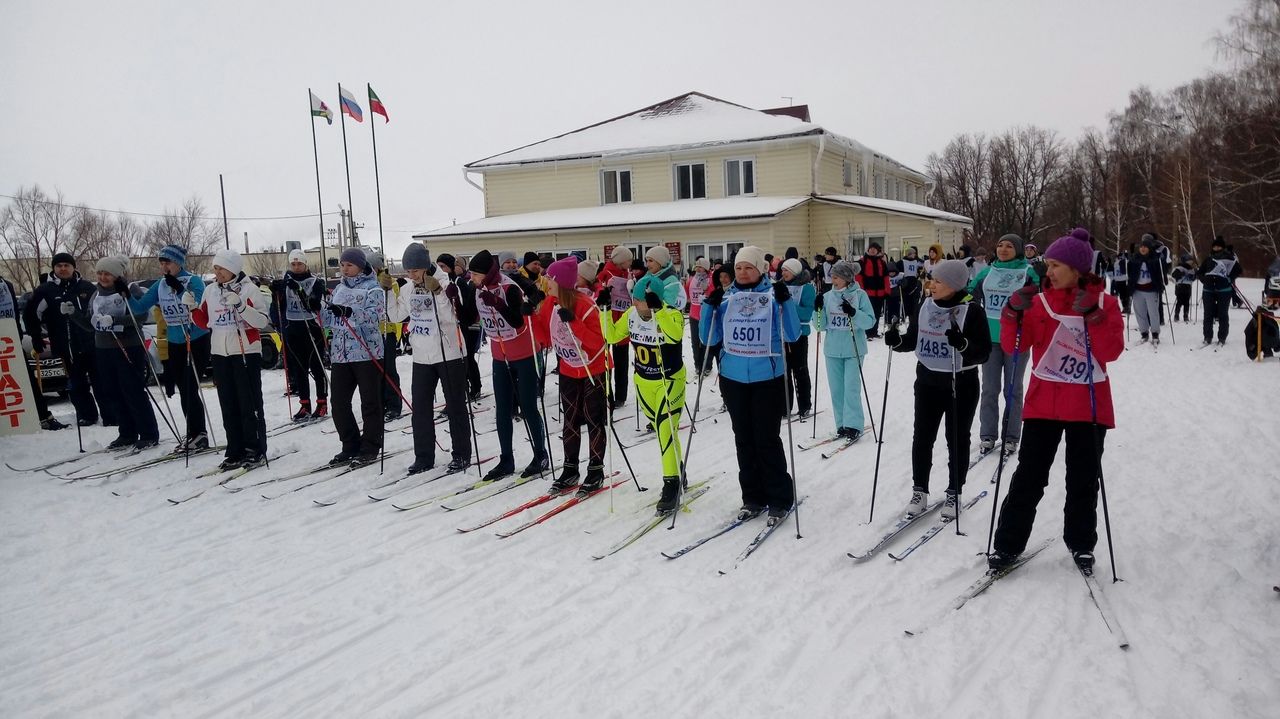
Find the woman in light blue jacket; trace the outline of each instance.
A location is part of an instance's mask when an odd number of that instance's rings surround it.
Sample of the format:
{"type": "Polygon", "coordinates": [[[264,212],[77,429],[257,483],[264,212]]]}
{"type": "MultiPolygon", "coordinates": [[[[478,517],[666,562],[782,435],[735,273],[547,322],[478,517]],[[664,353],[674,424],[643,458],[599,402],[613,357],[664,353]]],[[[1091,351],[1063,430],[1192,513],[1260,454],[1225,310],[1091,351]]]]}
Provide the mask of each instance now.
{"type": "Polygon", "coordinates": [[[868,295],[855,280],[859,272],[857,263],[841,260],[832,267],[832,288],[819,298],[819,318],[815,326],[826,333],[823,349],[827,362],[828,381],[838,435],[855,441],[862,436],[865,419],[862,403],[861,367],[868,350],[865,331],[875,326],[876,318],[868,295]]]}
{"type": "Polygon", "coordinates": [[[781,423],[786,411],[783,345],[801,337],[795,299],[783,282],[770,282],[763,250],[749,245],[739,250],[734,261],[734,281],[727,291],[718,287],[704,301],[699,331],[706,346],[720,344],[720,389],[730,417],[734,434],[743,504],[738,516],[745,521],[768,509],[770,526],[776,524],[790,512],[795,502],[794,487],[786,467],[786,456],[781,437],[781,423]]]}

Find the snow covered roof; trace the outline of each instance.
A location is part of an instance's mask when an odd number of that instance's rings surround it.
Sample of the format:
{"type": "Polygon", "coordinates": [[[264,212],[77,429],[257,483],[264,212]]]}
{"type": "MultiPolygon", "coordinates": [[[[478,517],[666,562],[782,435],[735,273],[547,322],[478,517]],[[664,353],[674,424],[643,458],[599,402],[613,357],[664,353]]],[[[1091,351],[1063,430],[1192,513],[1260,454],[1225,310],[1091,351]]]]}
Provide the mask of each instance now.
{"type": "MultiPolygon", "coordinates": [[[[465,168],[477,170],[494,167],[567,160],[615,157],[641,153],[666,152],[796,137],[823,135],[857,153],[875,153],[852,139],[830,132],[819,125],[786,115],[760,111],[696,92],[690,92],[633,112],[467,164],[465,168]]],[[[924,175],[880,154],[886,161],[920,176],[924,175]]]]}
{"type": "Polygon", "coordinates": [[[518,233],[585,231],[601,228],[657,226],[692,223],[717,223],[766,221],[807,201],[808,197],[800,196],[778,197],[768,196],[644,203],[613,204],[593,207],[554,210],[489,217],[413,235],[415,240],[467,236],[518,233]]]}
{"type": "Polygon", "coordinates": [[[941,221],[972,225],[973,220],[964,216],[912,203],[855,195],[820,195],[815,199],[835,204],[847,205],[920,217],[941,221]]]}

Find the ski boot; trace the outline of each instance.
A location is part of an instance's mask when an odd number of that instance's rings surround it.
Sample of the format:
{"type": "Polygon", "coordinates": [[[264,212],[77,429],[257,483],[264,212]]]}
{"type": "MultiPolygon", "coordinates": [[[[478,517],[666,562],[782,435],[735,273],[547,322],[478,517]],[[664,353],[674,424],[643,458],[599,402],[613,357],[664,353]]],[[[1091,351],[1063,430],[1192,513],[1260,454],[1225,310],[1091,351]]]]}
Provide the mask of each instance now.
{"type": "Polygon", "coordinates": [[[66,429],[69,425],[61,422],[51,415],[40,422],[42,430],[55,431],[66,429]]]}
{"type": "Polygon", "coordinates": [[[128,439],[122,436],[120,436],[107,445],[107,450],[116,450],[131,447],[136,441],[136,439],[128,439]]]}
{"type": "Polygon", "coordinates": [[[240,458],[236,458],[226,457],[218,466],[218,470],[223,472],[241,468],[243,460],[240,458]]]}
{"type": "Polygon", "coordinates": [[[984,456],[994,450],[996,442],[995,438],[984,438],[980,440],[979,449],[979,456],[984,456]]]}
{"type": "Polygon", "coordinates": [[[1019,554],[1009,553],[997,549],[988,555],[988,565],[989,573],[995,573],[1007,569],[1017,561],[1019,554]]]}
{"type": "Polygon", "coordinates": [[[497,465],[492,468],[484,475],[483,480],[490,482],[496,481],[511,475],[514,473],[514,464],[512,459],[500,459],[497,465]]]}
{"type": "Polygon", "coordinates": [[[659,516],[670,514],[677,509],[680,490],[680,481],[679,477],[664,477],[662,490],[660,498],[656,505],[656,514],[659,516]]]}
{"type": "Polygon", "coordinates": [[[764,512],[767,508],[761,505],[749,504],[744,504],[740,509],[737,515],[737,520],[741,522],[749,521],[764,512]]]}
{"type": "MultiPolygon", "coordinates": [[[[545,472],[551,469],[549,461],[545,454],[539,457],[535,457],[525,469],[521,472],[521,478],[529,478],[540,475],[545,472]]],[[[570,466],[566,464],[566,469],[570,466]]]]}
{"type": "Polygon", "coordinates": [[[1016,455],[1018,448],[1019,440],[1006,440],[1003,445],[1003,454],[1006,459],[1015,455],[1016,455]]]}
{"type": "Polygon", "coordinates": [[[587,473],[577,494],[579,498],[584,498],[589,495],[602,489],[604,482],[603,466],[590,466],[589,464],[587,473]]]}
{"type": "Polygon", "coordinates": [[[309,400],[301,400],[299,406],[299,411],[292,416],[292,421],[297,422],[301,422],[310,419],[312,410],[312,408],[309,400]]]}
{"type": "Polygon", "coordinates": [[[850,427],[842,427],[837,430],[837,436],[842,437],[851,442],[855,442],[859,440],[863,434],[861,430],[850,427]]]}
{"type": "Polygon", "coordinates": [[[775,508],[769,508],[768,513],[767,526],[772,527],[776,526],[784,520],[789,512],[789,509],[775,508]]]}
{"type": "MultiPolygon", "coordinates": [[[[561,494],[573,489],[578,486],[580,478],[577,464],[572,464],[566,463],[563,467],[561,474],[553,482],[550,489],[550,493],[555,494],[561,494]]],[[[527,476],[522,473],[522,477],[527,476]]]]}
{"type": "Polygon", "coordinates": [[[329,462],[329,466],[334,467],[348,464],[358,456],[358,452],[344,449],[332,458],[329,462]]]}
{"type": "Polygon", "coordinates": [[[143,450],[158,446],[158,439],[143,439],[133,443],[133,448],[134,452],[139,452],[143,450]]]}
{"type": "Polygon", "coordinates": [[[470,466],[470,462],[467,459],[455,458],[446,466],[446,474],[453,474],[463,472],[470,466]]]}
{"type": "Polygon", "coordinates": [[[1073,551],[1072,556],[1080,572],[1086,576],[1092,576],[1094,563],[1095,559],[1093,553],[1088,551],[1073,551]]]}
{"type": "Polygon", "coordinates": [[[941,511],[941,516],[943,520],[953,521],[957,518],[959,509],[959,494],[953,490],[948,489],[945,494],[943,505],[941,511]]]}
{"type": "Polygon", "coordinates": [[[911,498],[903,514],[908,518],[912,518],[923,513],[928,505],[928,496],[926,491],[920,487],[914,487],[911,498]]]}
{"type": "Polygon", "coordinates": [[[375,450],[371,452],[361,452],[350,462],[349,466],[354,469],[376,463],[379,459],[379,451],[375,450]]]}
{"type": "Polygon", "coordinates": [[[265,455],[250,451],[245,454],[240,463],[240,467],[245,470],[250,470],[266,465],[266,460],[265,455]]]}
{"type": "Polygon", "coordinates": [[[429,459],[417,459],[406,469],[406,475],[412,475],[421,473],[431,469],[434,465],[434,461],[429,459]]]}
{"type": "Polygon", "coordinates": [[[328,405],[326,397],[318,397],[315,408],[311,414],[311,418],[314,419],[322,418],[328,415],[328,405]]]}

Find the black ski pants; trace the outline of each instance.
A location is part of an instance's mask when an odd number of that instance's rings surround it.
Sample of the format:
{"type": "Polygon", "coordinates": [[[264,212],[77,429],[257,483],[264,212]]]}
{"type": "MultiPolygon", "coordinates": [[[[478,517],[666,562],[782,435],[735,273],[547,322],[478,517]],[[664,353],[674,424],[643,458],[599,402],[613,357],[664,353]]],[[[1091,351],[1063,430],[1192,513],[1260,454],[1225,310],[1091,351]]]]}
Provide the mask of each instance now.
{"type": "Polygon", "coordinates": [[[779,510],[789,509],[795,502],[794,490],[787,466],[781,426],[785,411],[785,384],[782,376],[758,382],[744,383],[721,376],[720,381],[721,392],[731,420],[737,458],[739,480],[743,504],[779,510]]]}
{"type": "Polygon", "coordinates": [[[115,407],[118,426],[118,438],[133,442],[141,440],[154,441],[159,437],[157,421],[146,393],[145,381],[145,364],[148,360],[142,346],[127,347],[123,351],[119,346],[95,349],[98,367],[103,380],[100,388],[100,402],[115,407]]]}
{"type": "Polygon", "coordinates": [[[1229,332],[1229,310],[1233,292],[1211,292],[1205,291],[1202,296],[1204,305],[1203,336],[1206,343],[1213,341],[1214,326],[1215,320],[1218,324],[1217,338],[1221,342],[1225,342],[1229,332]]]}
{"type": "MultiPolygon", "coordinates": [[[[180,404],[186,420],[186,434],[188,438],[206,432],[206,426],[203,402],[201,398],[199,375],[202,367],[209,366],[211,341],[209,333],[190,341],[191,354],[189,367],[186,342],[168,342],[168,357],[164,362],[165,375],[174,379],[174,384],[180,396],[180,404]]],[[[264,341],[270,341],[264,337],[264,341]]]]}
{"type": "Polygon", "coordinates": [[[469,461],[471,457],[471,434],[466,395],[465,362],[462,358],[434,364],[413,363],[412,402],[415,409],[412,415],[415,459],[433,466],[435,462],[436,438],[434,408],[434,398],[437,384],[442,385],[451,441],[451,460],[469,461]]]}
{"type": "Polygon", "coordinates": [[[310,381],[309,377],[314,379],[316,387],[316,395],[320,398],[327,398],[328,390],[321,352],[324,346],[324,338],[318,326],[310,320],[289,320],[284,334],[285,358],[291,390],[301,401],[311,400],[310,381]]]}
{"type": "Polygon", "coordinates": [[[940,423],[944,428],[949,455],[949,475],[948,488],[958,493],[965,483],[969,458],[972,423],[979,400],[979,374],[977,368],[959,371],[956,378],[956,412],[953,416],[949,374],[935,373],[938,377],[925,378],[918,374],[915,384],[915,412],[912,454],[913,485],[928,493],[933,460],[932,455],[940,423]],[[957,415],[959,432],[955,423],[957,415]]]}
{"type": "Polygon", "coordinates": [[[357,362],[333,364],[331,372],[331,399],[330,403],[334,424],[342,444],[342,452],[368,456],[377,453],[382,447],[384,423],[383,416],[382,391],[384,383],[382,374],[372,359],[357,362]],[[356,423],[352,401],[358,387],[360,395],[362,427],[356,423]]]}
{"type": "Polygon", "coordinates": [[[546,457],[546,445],[543,420],[538,410],[537,384],[538,380],[535,358],[531,356],[518,360],[508,360],[497,359],[493,360],[492,375],[497,430],[500,446],[500,462],[510,464],[514,462],[512,405],[518,401],[524,425],[534,450],[534,458],[546,457]]]}
{"type": "MultiPolygon", "coordinates": [[[[254,352],[241,355],[227,356],[216,355],[212,357],[212,368],[227,441],[224,456],[230,459],[242,458],[252,455],[264,455],[267,450],[266,429],[261,386],[261,353],[254,352]]],[[[264,337],[262,341],[271,341],[264,337]]]]}
{"type": "Polygon", "coordinates": [[[620,343],[612,345],[612,355],[614,364],[613,371],[614,390],[612,396],[615,407],[624,403],[627,397],[629,378],[631,372],[629,343],[620,343]]]}
{"type": "Polygon", "coordinates": [[[1015,556],[1025,550],[1035,519],[1037,504],[1043,496],[1060,442],[1065,434],[1066,484],[1063,539],[1070,551],[1093,551],[1097,542],[1097,498],[1099,486],[1100,462],[1107,428],[1088,422],[1068,422],[1039,419],[1025,419],[1017,466],[1011,478],[1007,495],[1001,505],[999,520],[994,539],[995,550],[1015,556]]]}
{"type": "Polygon", "coordinates": [[[467,328],[463,333],[466,350],[466,376],[469,392],[474,395],[479,395],[482,391],[481,375],[476,357],[481,344],[482,331],[478,328],[467,328]]]}
{"type": "Polygon", "coordinates": [[[796,341],[783,344],[787,362],[786,407],[789,414],[794,403],[800,412],[806,412],[811,408],[812,400],[812,386],[807,360],[809,335],[801,335],[796,341]]]}
{"type": "Polygon", "coordinates": [[[402,385],[396,364],[396,359],[399,353],[399,341],[395,332],[383,333],[384,345],[383,358],[380,362],[384,371],[382,392],[383,400],[383,411],[393,413],[398,416],[403,412],[403,405],[398,388],[402,385]]]}

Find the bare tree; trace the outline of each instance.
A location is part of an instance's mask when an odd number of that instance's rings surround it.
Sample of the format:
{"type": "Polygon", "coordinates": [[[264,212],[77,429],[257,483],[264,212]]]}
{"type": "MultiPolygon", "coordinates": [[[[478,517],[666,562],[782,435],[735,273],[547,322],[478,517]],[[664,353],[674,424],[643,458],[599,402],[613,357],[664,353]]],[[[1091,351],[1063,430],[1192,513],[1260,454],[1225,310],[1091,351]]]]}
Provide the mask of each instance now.
{"type": "Polygon", "coordinates": [[[77,252],[70,231],[75,211],[65,203],[62,192],[56,189],[53,195],[48,195],[37,186],[19,188],[15,198],[0,214],[0,260],[4,263],[5,274],[21,290],[31,289],[38,283],[40,271],[47,270],[52,255],[60,251],[77,252]]]}

